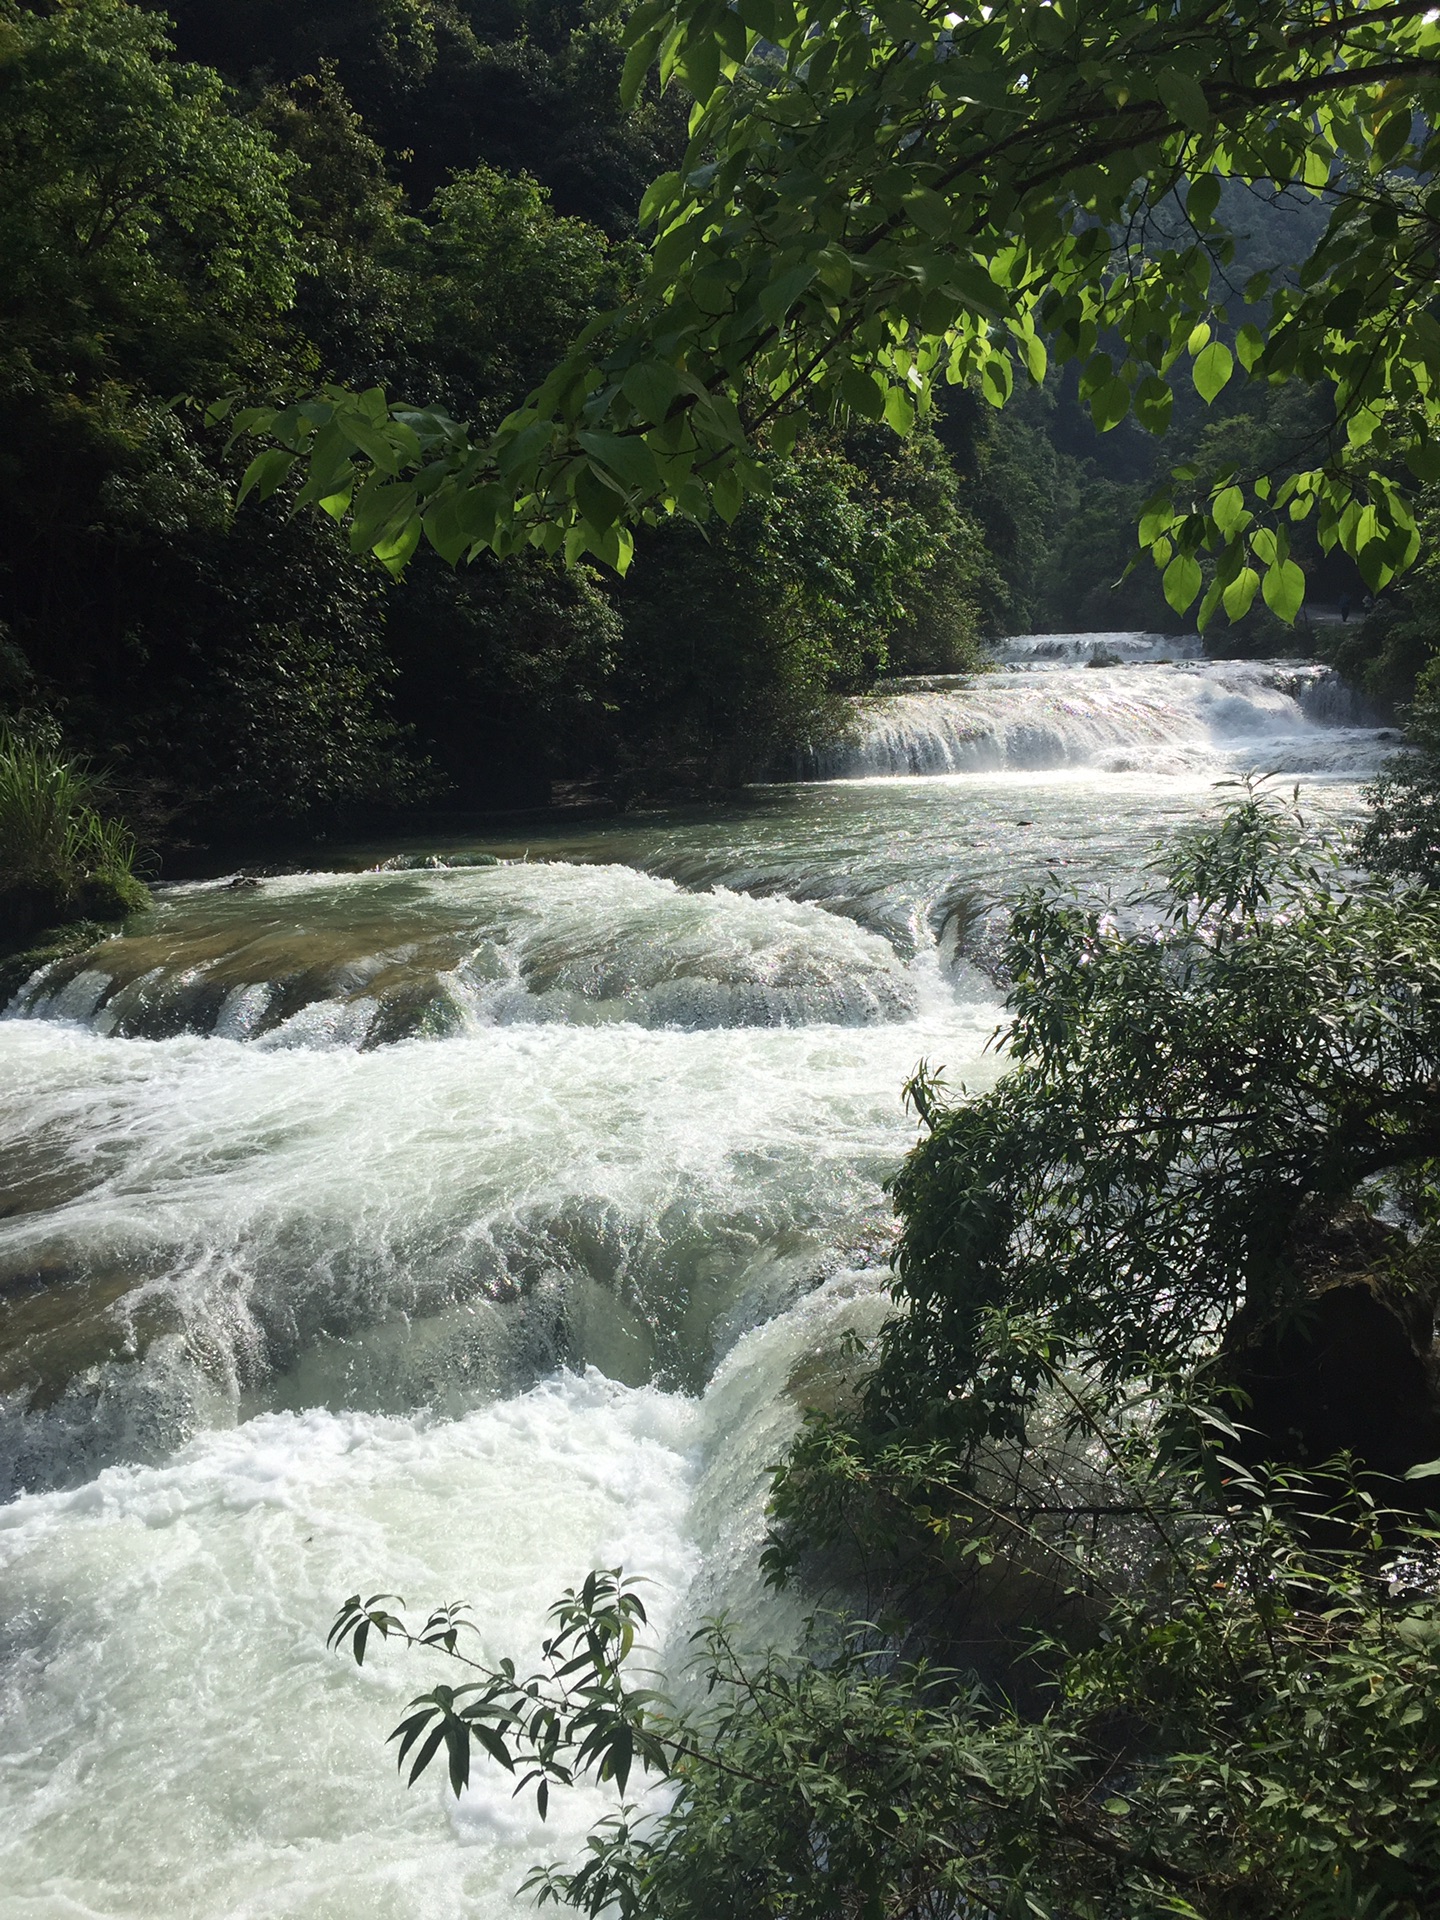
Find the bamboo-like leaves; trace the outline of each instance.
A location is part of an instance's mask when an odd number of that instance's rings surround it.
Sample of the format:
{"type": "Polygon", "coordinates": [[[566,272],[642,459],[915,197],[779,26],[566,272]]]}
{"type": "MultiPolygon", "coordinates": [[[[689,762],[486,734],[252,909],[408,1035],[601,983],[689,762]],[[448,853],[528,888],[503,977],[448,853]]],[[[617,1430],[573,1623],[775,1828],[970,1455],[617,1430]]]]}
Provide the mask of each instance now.
{"type": "Polygon", "coordinates": [[[481,1631],[461,1602],[437,1609],[417,1631],[384,1603],[405,1604],[396,1595],[352,1596],[340,1608],[326,1643],[334,1649],[350,1648],[358,1664],[363,1664],[370,1632],[438,1652],[469,1667],[478,1677],[457,1686],[440,1685],[412,1700],[389,1738],[398,1743],[397,1764],[412,1786],[444,1751],[451,1788],[458,1796],[469,1782],[472,1743],[517,1779],[516,1793],[534,1787],[540,1817],[546,1815],[550,1787],[589,1774],[625,1789],[636,1764],[651,1772],[670,1772],[673,1755],[663,1736],[657,1710],[667,1704],[655,1691],[628,1686],[624,1670],[647,1614],[634,1582],[611,1569],[591,1571],[580,1589],[567,1592],[550,1610],[554,1632],[542,1644],[543,1668],[522,1680],[508,1659],[493,1666],[464,1650],[481,1631]]]}

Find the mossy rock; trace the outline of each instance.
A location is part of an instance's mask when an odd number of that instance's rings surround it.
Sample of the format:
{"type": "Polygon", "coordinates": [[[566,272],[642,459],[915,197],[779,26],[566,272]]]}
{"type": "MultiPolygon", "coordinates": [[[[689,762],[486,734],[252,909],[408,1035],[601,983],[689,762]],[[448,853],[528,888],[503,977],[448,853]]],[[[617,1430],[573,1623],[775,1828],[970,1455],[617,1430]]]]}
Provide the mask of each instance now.
{"type": "Polygon", "coordinates": [[[152,906],[150,890],[132,874],[125,872],[95,874],[85,881],[78,891],[75,902],[77,913],[89,920],[111,921],[146,911],[152,906]]]}
{"type": "Polygon", "coordinates": [[[127,871],[93,874],[76,887],[66,888],[57,881],[0,885],[0,954],[51,942],[59,930],[77,922],[113,922],[150,909],[153,900],[147,887],[127,871]]]}
{"type": "Polygon", "coordinates": [[[113,936],[116,922],[149,909],[153,903],[148,887],[127,872],[92,875],[67,897],[57,888],[31,886],[0,889],[0,1009],[4,1006],[40,967],[79,954],[113,936]]]}
{"type": "Polygon", "coordinates": [[[31,943],[47,939],[51,930],[69,919],[81,917],[70,912],[64,889],[57,884],[43,884],[28,879],[20,883],[0,884],[0,952],[17,949],[31,943]]]}

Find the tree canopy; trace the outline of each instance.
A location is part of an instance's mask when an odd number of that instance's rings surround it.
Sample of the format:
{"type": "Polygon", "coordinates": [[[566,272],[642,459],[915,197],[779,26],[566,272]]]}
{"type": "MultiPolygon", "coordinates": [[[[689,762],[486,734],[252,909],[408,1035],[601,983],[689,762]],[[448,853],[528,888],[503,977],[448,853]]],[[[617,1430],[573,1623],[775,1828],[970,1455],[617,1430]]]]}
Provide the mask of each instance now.
{"type": "Polygon", "coordinates": [[[1275,469],[1180,469],[1150,502],[1139,530],[1178,609],[1202,595],[1202,553],[1215,556],[1200,612],[1242,616],[1259,591],[1275,613],[1293,618],[1305,583],[1288,550],[1291,524],[1314,517],[1322,548],[1342,547],[1376,590],[1414,557],[1418,544],[1402,481],[1440,472],[1432,437],[1432,385],[1440,369],[1440,327],[1431,314],[1437,212],[1429,189],[1440,140],[1430,133],[1440,80],[1440,25],[1423,1],[1314,5],[1311,0],[1196,0],[1137,8],[1129,0],[840,6],[833,0],[646,0],[628,18],[624,89],[633,97],[651,69],[692,96],[689,145],[678,167],[653,182],[640,209],[650,251],[627,301],[593,322],[536,392],[489,437],[373,389],[240,412],[240,430],[271,438],[246,477],[264,495],[304,457],[305,497],[350,520],[352,542],[399,568],[423,536],[448,559],[528,545],[627,566],[637,518],[734,516],[748,490],[765,487],[765,449],[787,450],[816,413],[880,420],[908,433],[939,382],[975,383],[997,407],[1054,361],[1079,363],[1081,396],[1101,430],[1131,415],[1163,433],[1179,382],[1211,401],[1233,381],[1331,383],[1334,418],[1275,469]],[[1254,206],[1301,198],[1325,212],[1311,238],[1235,280],[1254,206]]]}
{"type": "Polygon", "coordinates": [[[255,340],[292,301],[299,258],[286,184],[292,168],[260,130],[225,112],[221,77],[203,67],[174,63],[160,23],[118,0],[95,0],[83,9],[61,8],[44,17],[0,7],[0,173],[7,186],[0,208],[0,255],[5,261],[3,353],[45,375],[61,365],[81,392],[113,375],[116,361],[130,356],[159,384],[199,386],[254,375],[264,360],[255,340]]]}

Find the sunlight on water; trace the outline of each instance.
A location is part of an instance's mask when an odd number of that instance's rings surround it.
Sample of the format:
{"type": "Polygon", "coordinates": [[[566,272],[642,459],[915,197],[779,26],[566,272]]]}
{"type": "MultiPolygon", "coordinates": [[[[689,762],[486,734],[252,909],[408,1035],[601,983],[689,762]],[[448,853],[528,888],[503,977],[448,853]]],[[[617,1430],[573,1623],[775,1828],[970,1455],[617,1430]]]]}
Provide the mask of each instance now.
{"type": "Polygon", "coordinates": [[[31,979],[0,1021],[0,1473],[15,1497],[0,1510],[0,1918],[19,1920],[502,1916],[531,1861],[573,1849],[602,1803],[589,1793],[557,1806],[547,1829],[484,1773],[457,1809],[433,1781],[407,1796],[394,1779],[382,1738],[423,1675],[397,1655],[361,1672],[323,1651],[331,1611],[354,1586],[397,1588],[419,1605],[470,1595],[495,1653],[533,1649],[550,1599],[594,1564],[625,1564],[650,1578],[659,1659],[678,1675],[684,1638],[707,1612],[733,1606],[760,1641],[794,1634],[793,1611],[756,1585],[766,1477],[807,1401],[838,1392],[840,1329],[879,1326],[892,1227],[883,1185],[914,1135],[900,1088],[922,1056],[973,1089],[998,1072],[999,991],[986,972],[1003,903],[1025,885],[1126,890],[1164,835],[1219,805],[1237,774],[1276,772],[1320,827],[1354,819],[1360,781],[1395,744],[1325,671],[1291,663],[1203,663],[1171,641],[1131,634],[1029,636],[979,682],[905,682],[857,704],[854,729],[819,760],[827,780],[757,789],[731,805],[464,842],[346,848],[330,872],[171,888],[119,937],[31,979]]]}

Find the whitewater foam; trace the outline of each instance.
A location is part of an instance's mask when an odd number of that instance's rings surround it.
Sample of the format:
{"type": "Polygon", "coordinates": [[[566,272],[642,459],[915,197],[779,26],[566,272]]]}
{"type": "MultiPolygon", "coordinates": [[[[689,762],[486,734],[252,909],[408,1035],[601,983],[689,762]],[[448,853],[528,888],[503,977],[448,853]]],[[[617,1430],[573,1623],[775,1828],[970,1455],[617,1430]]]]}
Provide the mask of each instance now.
{"type": "Polygon", "coordinates": [[[50,1485],[119,1457],[157,1459],[201,1425],[268,1404],[455,1408],[523,1384],[555,1361],[594,1362],[632,1384],[654,1377],[698,1386],[710,1371],[712,1321],[756,1290],[782,1300],[844,1246],[870,1243],[887,1231],[882,1183],[914,1133],[899,1100],[905,1077],[925,1053],[982,1076],[995,1003],[955,999],[929,956],[914,969],[931,977],[924,1016],[899,1025],[652,1031],[634,1025],[502,1027],[367,1052],[266,1049],[220,1040],[123,1041],[38,1019],[0,1023],[0,1146],[9,1174],[9,1217],[0,1223],[0,1292],[6,1300],[0,1380],[0,1477],[9,1485],[50,1485]]]}
{"type": "Polygon", "coordinates": [[[1327,668],[1271,662],[1206,662],[1178,660],[1172,664],[1113,664],[1092,670],[1011,668],[965,682],[857,698],[848,735],[813,756],[810,770],[816,778],[844,778],[1086,768],[1105,773],[1140,771],[1169,777],[1273,772],[1350,779],[1372,774],[1395,740],[1377,728],[1360,700],[1327,668]]]}
{"type": "Polygon", "coordinates": [[[740,1339],[702,1399],[620,1385],[594,1372],[558,1375],[513,1398],[451,1421],[315,1411],[268,1415],[197,1439],[164,1467],[109,1469],[75,1492],[22,1497],[0,1511],[3,1761],[0,1780],[0,1913],[30,1916],[103,1913],[115,1920],[479,1920],[515,1914],[517,1884],[534,1861],[575,1855],[589,1826],[615,1802],[597,1787],[555,1794],[547,1824],[499,1771],[478,1760],[467,1795],[453,1803],[437,1771],[407,1794],[383,1742],[409,1697],[444,1674],[395,1649],[375,1648],[363,1670],[324,1649],[324,1630],[346,1592],[395,1588],[419,1609],[461,1597],[472,1601],[488,1657],[534,1655],[549,1604],[593,1566],[621,1566],[642,1578],[657,1662],[680,1681],[689,1630],[704,1613],[739,1606],[759,1641],[784,1646],[798,1631],[797,1603],[761,1592],[754,1566],[770,1465],[795,1429],[803,1396],[794,1385],[848,1326],[872,1333],[884,1308],[875,1275],[846,1275],[740,1339]]]}
{"type": "Polygon", "coordinates": [[[400,872],[287,876],[235,896],[209,885],[166,890],[154,911],[90,953],[44,966],[14,997],[10,1016],[77,1021],[126,1038],[164,1038],[180,1032],[209,1033],[272,1047],[357,1047],[496,1025],[627,1023],[652,1029],[863,1024],[905,1018],[914,1008],[913,986],[888,942],[800,900],[753,898],[718,887],[699,893],[623,865],[554,862],[400,872]]]}

